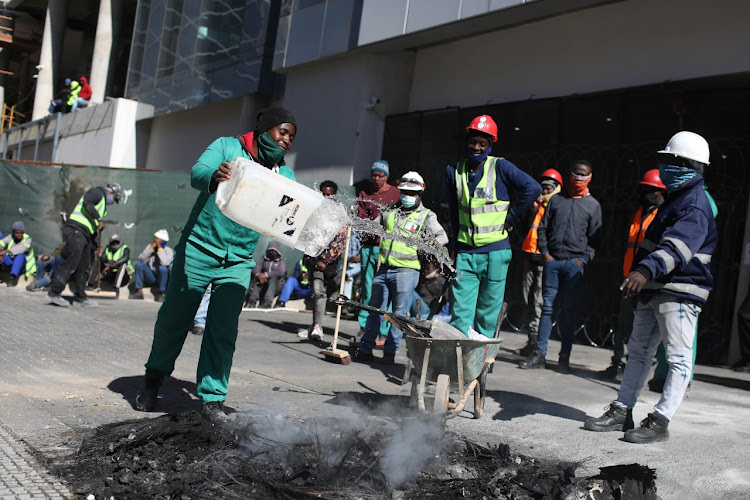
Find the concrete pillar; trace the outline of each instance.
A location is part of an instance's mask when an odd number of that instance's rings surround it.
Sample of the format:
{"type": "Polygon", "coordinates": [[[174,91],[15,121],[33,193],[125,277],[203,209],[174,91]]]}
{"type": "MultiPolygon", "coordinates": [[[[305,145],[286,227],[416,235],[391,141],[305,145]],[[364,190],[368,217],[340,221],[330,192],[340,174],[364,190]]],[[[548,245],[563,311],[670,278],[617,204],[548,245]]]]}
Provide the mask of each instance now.
{"type": "Polygon", "coordinates": [[[92,103],[102,103],[105,97],[111,56],[113,37],[112,0],[100,0],[95,41],[92,64],[91,74],[89,80],[92,90],[92,103]]]}
{"type": "Polygon", "coordinates": [[[54,95],[55,78],[58,78],[59,64],[61,57],[67,14],[67,0],[57,0],[49,2],[45,18],[44,29],[39,64],[41,68],[38,72],[32,120],[38,119],[47,115],[50,101],[54,95]]]}

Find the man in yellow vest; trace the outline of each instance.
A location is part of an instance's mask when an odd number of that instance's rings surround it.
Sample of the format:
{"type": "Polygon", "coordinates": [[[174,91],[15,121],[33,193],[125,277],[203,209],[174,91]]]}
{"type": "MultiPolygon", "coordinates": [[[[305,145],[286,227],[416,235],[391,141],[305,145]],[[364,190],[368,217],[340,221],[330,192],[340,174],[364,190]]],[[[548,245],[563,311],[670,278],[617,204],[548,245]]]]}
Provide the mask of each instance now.
{"type": "MultiPolygon", "coordinates": [[[[646,172],[639,183],[640,199],[640,205],[633,217],[630,224],[626,249],[622,270],[624,279],[630,272],[634,258],[644,238],[646,230],[657,214],[658,208],[663,203],[666,192],[666,188],[659,178],[659,169],[653,169],[646,172]]],[[[617,326],[614,337],[614,352],[611,366],[601,372],[606,377],[621,381],[625,364],[626,348],[626,343],[632,329],[634,314],[634,299],[622,301],[619,311],[617,326]]]]}
{"type": "Polygon", "coordinates": [[[497,125],[489,115],[482,115],[474,118],[466,128],[465,149],[466,159],[446,168],[446,186],[456,258],[457,279],[452,283],[451,324],[466,335],[471,326],[486,337],[493,337],[497,318],[503,303],[507,273],[512,253],[507,231],[515,224],[542,192],[541,186],[530,176],[502,157],[490,156],[492,146],[497,140],[497,125]],[[519,192],[518,201],[511,207],[509,194],[513,191],[519,192]]]}
{"type": "Polygon", "coordinates": [[[86,191],[67,220],[63,229],[63,239],[65,246],[61,254],[64,262],[59,272],[52,283],[47,297],[50,303],[64,308],[70,304],[60,296],[72,275],[75,285],[75,292],[72,306],[97,307],[98,303],[87,298],[85,290],[93,258],[94,249],[96,244],[95,239],[97,232],[104,228],[104,218],[107,212],[107,206],[120,201],[124,194],[122,187],[117,183],[109,183],[106,187],[102,186],[92,188],[86,191]]]}
{"type": "Polygon", "coordinates": [[[526,346],[518,351],[521,356],[528,357],[536,348],[537,334],[542,311],[543,298],[542,293],[542,274],[544,261],[538,248],[538,228],[550,198],[561,191],[562,183],[562,176],[556,169],[548,169],[539,176],[539,181],[542,187],[542,193],[529,210],[531,221],[529,229],[522,245],[522,249],[524,253],[522,299],[524,303],[524,323],[527,329],[528,339],[526,346]]]}
{"type": "MultiPolygon", "coordinates": [[[[434,240],[438,245],[443,246],[448,243],[448,237],[438,220],[436,214],[423,205],[420,197],[426,186],[422,177],[417,172],[411,171],[403,175],[399,182],[400,200],[395,206],[376,217],[375,221],[381,223],[388,234],[381,240],[379,253],[381,264],[373,280],[371,297],[369,305],[384,310],[391,304],[394,314],[405,316],[411,304],[412,295],[418,284],[421,266],[416,245],[402,239],[434,240]]],[[[352,357],[354,361],[369,362],[375,360],[372,353],[380,327],[379,315],[369,314],[364,333],[355,352],[352,357]]],[[[383,364],[394,364],[396,353],[400,345],[403,332],[391,324],[386,340],[382,360],[383,364]]]]}
{"type": "Polygon", "coordinates": [[[128,245],[124,244],[120,236],[114,233],[110,238],[109,242],[102,255],[100,263],[102,280],[112,282],[115,286],[119,288],[127,285],[134,273],[134,269],[130,261],[130,250],[128,245]]]}
{"type": "Polygon", "coordinates": [[[37,269],[31,237],[25,231],[25,224],[21,221],[17,221],[12,226],[12,234],[5,237],[0,241],[0,268],[5,269],[10,271],[10,277],[7,286],[12,287],[17,286],[19,275],[23,272],[26,277],[32,277],[37,269]]]}

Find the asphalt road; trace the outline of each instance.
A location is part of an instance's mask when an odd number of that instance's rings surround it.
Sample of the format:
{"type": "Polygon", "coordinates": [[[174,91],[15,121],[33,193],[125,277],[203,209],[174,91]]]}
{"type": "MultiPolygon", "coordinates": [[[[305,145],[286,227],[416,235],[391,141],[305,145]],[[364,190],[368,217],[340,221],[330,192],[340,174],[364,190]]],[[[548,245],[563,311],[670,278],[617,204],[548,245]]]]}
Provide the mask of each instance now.
{"type": "MultiPolygon", "coordinates": [[[[692,389],[670,424],[670,441],[648,445],[624,443],[620,433],[592,433],[581,428],[586,416],[598,416],[615,396],[618,385],[599,379],[595,373],[608,365],[610,352],[576,344],[571,361],[575,374],[563,376],[550,369],[526,371],[516,368],[514,350],[524,345],[525,336],[506,332],[494,372],[488,377],[486,414],[477,421],[468,412],[448,422],[449,429],[482,443],[508,443],[514,452],[534,457],[579,463],[578,475],[594,474],[605,465],[640,463],[656,469],[658,493],[665,499],[704,498],[750,498],[750,375],[736,373],[724,367],[699,366],[692,389]]],[[[59,308],[45,304],[45,294],[1,286],[0,291],[0,361],[4,370],[0,382],[0,423],[45,459],[74,452],[84,435],[99,425],[128,419],[150,417],[131,408],[151,343],[152,329],[159,304],[149,301],[101,300],[98,309],[59,308]]],[[[400,385],[406,349],[400,351],[396,366],[350,364],[345,366],[325,362],[319,350],[330,342],[334,318],[326,317],[326,339],[318,344],[298,339],[295,331],[309,325],[310,314],[280,311],[266,313],[245,311],[240,315],[240,330],[226,405],[239,412],[263,410],[301,417],[366,415],[384,419],[397,408],[406,408],[411,384],[400,385]]],[[[199,408],[195,393],[195,370],[202,337],[189,335],[172,378],[165,383],[158,409],[162,411],[199,408]]],[[[658,395],[645,390],[635,411],[636,422],[644,418],[658,400],[658,395]]],[[[359,329],[355,322],[343,321],[343,341],[359,329]]],[[[551,342],[549,351],[553,366],[560,343],[551,342]]]]}

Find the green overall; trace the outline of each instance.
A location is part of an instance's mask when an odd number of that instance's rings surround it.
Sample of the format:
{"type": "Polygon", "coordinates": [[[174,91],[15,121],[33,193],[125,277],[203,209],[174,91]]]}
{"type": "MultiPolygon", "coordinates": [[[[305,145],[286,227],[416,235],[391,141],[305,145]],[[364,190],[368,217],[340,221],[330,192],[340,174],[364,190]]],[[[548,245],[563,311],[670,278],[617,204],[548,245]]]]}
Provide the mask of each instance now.
{"type": "MultiPolygon", "coordinates": [[[[496,323],[504,299],[506,279],[512,253],[511,249],[502,249],[484,253],[458,253],[456,257],[456,271],[458,278],[452,285],[451,319],[450,324],[467,335],[469,327],[475,327],[479,333],[487,337],[493,337],[496,323]]],[[[509,236],[504,228],[505,220],[510,203],[506,200],[497,200],[495,185],[497,158],[489,156],[485,162],[482,176],[473,193],[469,193],[468,184],[468,170],[466,162],[458,163],[456,170],[457,206],[459,214],[458,241],[471,246],[479,247],[505,239],[509,236]],[[474,196],[485,192],[485,197],[474,196]]]]}
{"type": "MultiPolygon", "coordinates": [[[[221,213],[215,203],[215,194],[209,192],[210,178],[223,161],[231,162],[236,157],[250,158],[236,137],[222,137],[213,142],[200,157],[191,170],[191,185],[200,192],[178,244],[165,299],[159,311],[154,330],[153,344],[146,368],[169,376],[172,372],[207,286],[213,284],[197,370],[197,392],[203,403],[225,400],[238,330],[238,320],[250,280],[251,271],[255,264],[252,258],[259,236],[257,232],[232,221],[221,213]]],[[[286,166],[281,166],[278,173],[294,180],[294,172],[286,166]]]]}

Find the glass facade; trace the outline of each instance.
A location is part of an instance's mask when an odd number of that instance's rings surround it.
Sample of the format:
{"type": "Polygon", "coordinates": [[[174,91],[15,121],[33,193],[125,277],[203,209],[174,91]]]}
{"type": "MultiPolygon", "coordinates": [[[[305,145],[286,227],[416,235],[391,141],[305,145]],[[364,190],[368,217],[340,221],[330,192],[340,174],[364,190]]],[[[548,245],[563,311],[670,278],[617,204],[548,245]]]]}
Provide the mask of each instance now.
{"type": "Polygon", "coordinates": [[[157,115],[254,93],[274,93],[274,78],[271,68],[280,8],[283,1],[277,0],[139,0],[133,37],[125,97],[154,105],[157,115]]]}

